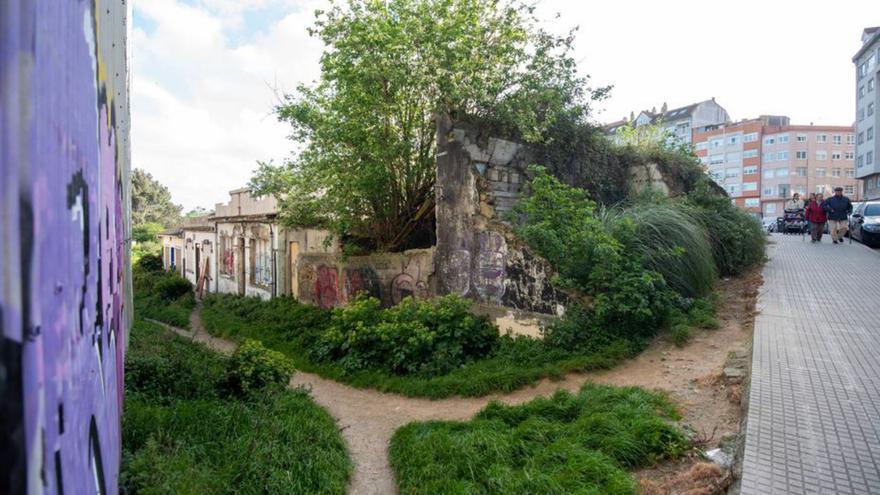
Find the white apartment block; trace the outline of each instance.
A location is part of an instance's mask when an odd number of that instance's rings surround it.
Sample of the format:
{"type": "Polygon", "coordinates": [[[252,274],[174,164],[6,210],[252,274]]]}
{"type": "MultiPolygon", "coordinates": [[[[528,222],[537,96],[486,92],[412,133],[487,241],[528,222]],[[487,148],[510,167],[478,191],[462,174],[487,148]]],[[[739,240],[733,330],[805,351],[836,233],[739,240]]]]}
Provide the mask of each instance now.
{"type": "Polygon", "coordinates": [[[862,46],[852,59],[856,69],[856,122],[855,126],[856,140],[855,156],[856,162],[856,177],[863,180],[863,198],[868,199],[880,199],[880,143],[877,135],[880,130],[880,88],[876,87],[880,84],[880,26],[864,29],[862,36],[862,46]]]}

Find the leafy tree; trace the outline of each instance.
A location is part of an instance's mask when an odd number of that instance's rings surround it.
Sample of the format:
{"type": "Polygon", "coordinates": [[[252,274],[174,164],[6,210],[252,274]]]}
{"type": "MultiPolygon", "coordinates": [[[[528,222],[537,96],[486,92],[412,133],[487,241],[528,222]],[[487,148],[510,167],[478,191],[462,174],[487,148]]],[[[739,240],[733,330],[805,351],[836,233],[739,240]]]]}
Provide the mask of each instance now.
{"type": "Polygon", "coordinates": [[[197,207],[192,209],[185,214],[185,217],[192,218],[200,217],[210,215],[214,212],[198,205],[197,207]]]}
{"type": "Polygon", "coordinates": [[[323,41],[326,47],[321,59],[321,78],[314,86],[301,86],[277,108],[278,118],[293,125],[292,139],[304,147],[295,159],[279,166],[261,163],[251,184],[256,194],[274,194],[279,200],[282,220],[293,226],[326,226],[382,250],[403,249],[409,241],[430,231],[430,209],[435,178],[436,115],[449,114],[453,119],[476,118],[500,123],[507,132],[529,142],[543,141],[547,127],[562,113],[586,116],[589,99],[604,95],[604,89],[593,91],[586,86],[586,78],[579,76],[570,53],[574,35],[553,36],[540,27],[530,2],[519,0],[358,0],[317,13],[316,25],[309,32],[323,41]]]}
{"type": "Polygon", "coordinates": [[[132,224],[136,226],[147,223],[154,222],[169,227],[178,222],[180,217],[182,207],[172,202],[170,193],[166,186],[153,179],[152,175],[141,169],[133,169],[131,176],[131,191],[132,205],[131,210],[132,224]]]}

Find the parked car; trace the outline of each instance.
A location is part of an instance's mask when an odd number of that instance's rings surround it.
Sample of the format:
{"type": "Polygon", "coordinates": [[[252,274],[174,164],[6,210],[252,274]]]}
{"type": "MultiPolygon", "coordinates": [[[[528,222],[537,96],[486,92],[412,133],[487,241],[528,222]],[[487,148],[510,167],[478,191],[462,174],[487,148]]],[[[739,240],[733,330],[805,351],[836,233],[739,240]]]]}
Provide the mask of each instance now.
{"type": "Polygon", "coordinates": [[[859,204],[854,210],[850,218],[850,231],[852,238],[872,247],[880,247],[880,201],[866,201],[859,204]]]}
{"type": "Polygon", "coordinates": [[[762,227],[766,233],[771,233],[777,231],[777,218],[773,217],[764,217],[762,220],[762,227]]]}

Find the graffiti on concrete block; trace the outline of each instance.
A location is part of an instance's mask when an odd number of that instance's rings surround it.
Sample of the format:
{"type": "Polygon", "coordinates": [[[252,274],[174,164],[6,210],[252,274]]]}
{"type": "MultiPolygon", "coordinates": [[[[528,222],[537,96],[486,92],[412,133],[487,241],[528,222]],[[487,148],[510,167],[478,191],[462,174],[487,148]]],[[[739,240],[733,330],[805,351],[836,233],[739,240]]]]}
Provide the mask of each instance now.
{"type": "Polygon", "coordinates": [[[117,492],[120,451],[120,421],[123,397],[123,361],[131,318],[130,270],[128,249],[129,187],[128,107],[126,45],[127,12],[125,2],[56,2],[38,0],[0,3],[0,45],[4,83],[0,85],[0,122],[3,144],[0,148],[0,208],[6,221],[0,229],[0,421],[0,493],[113,493],[117,492]]]}
{"type": "Polygon", "coordinates": [[[470,289],[471,265],[471,252],[467,249],[461,248],[453,251],[444,267],[446,274],[445,278],[449,292],[461,296],[466,296],[470,289]]]}
{"type": "Polygon", "coordinates": [[[424,299],[429,297],[429,288],[426,281],[422,279],[421,268],[417,260],[410,260],[404,263],[400,273],[393,278],[391,284],[391,303],[397,304],[407,297],[413,297],[419,299],[424,299]]]}
{"type": "Polygon", "coordinates": [[[320,265],[317,269],[315,284],[315,301],[317,305],[327,308],[333,307],[339,304],[338,287],[338,272],[336,268],[324,265],[320,265]]]}
{"type": "Polygon", "coordinates": [[[370,267],[355,267],[344,269],[345,279],[345,293],[349,301],[354,299],[359,294],[364,294],[381,299],[381,284],[375,271],[370,267]]]}
{"type": "Polygon", "coordinates": [[[505,290],[505,270],[507,250],[507,245],[503,235],[497,232],[479,232],[477,236],[478,246],[477,265],[473,277],[473,284],[475,289],[479,294],[482,300],[494,303],[500,303],[505,290]]]}

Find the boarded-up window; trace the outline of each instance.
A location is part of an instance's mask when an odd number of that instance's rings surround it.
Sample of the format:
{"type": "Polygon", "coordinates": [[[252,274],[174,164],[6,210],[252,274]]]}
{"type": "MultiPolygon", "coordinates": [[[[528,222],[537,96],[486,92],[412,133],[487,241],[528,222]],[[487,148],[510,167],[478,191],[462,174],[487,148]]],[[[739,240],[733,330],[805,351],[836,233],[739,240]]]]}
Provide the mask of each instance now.
{"type": "Polygon", "coordinates": [[[233,237],[226,235],[221,235],[219,242],[219,253],[218,264],[220,273],[229,276],[233,276],[235,272],[235,251],[233,245],[233,237]]]}
{"type": "Polygon", "coordinates": [[[251,284],[265,287],[271,286],[272,282],[271,255],[270,246],[268,240],[264,239],[251,239],[249,244],[250,250],[250,280],[251,284]]]}

